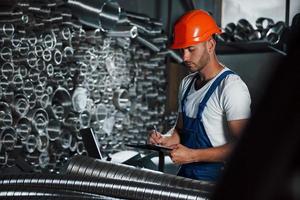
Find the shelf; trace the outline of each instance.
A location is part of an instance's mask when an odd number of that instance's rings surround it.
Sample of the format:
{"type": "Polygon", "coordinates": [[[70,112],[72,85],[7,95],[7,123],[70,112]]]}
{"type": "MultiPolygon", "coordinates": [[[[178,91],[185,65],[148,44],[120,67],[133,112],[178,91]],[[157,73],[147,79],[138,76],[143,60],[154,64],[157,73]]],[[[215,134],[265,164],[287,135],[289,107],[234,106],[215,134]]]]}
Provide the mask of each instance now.
{"type": "Polygon", "coordinates": [[[227,43],[221,42],[217,42],[216,50],[217,54],[221,55],[224,54],[234,54],[253,53],[258,53],[275,52],[279,53],[283,55],[286,55],[286,52],[282,50],[284,45],[283,44],[271,45],[269,43],[261,41],[252,41],[250,42],[231,42],[227,43]]]}

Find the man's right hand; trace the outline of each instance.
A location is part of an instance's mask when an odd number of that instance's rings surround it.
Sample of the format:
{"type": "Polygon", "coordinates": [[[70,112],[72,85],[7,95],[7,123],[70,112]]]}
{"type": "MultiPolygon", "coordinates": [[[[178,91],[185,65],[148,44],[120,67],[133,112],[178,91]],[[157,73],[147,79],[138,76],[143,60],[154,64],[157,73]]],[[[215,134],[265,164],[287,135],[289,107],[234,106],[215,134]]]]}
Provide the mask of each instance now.
{"type": "Polygon", "coordinates": [[[161,133],[154,130],[153,129],[150,133],[149,131],[148,140],[147,142],[150,144],[161,145],[165,145],[166,141],[165,142],[165,138],[161,133]]]}

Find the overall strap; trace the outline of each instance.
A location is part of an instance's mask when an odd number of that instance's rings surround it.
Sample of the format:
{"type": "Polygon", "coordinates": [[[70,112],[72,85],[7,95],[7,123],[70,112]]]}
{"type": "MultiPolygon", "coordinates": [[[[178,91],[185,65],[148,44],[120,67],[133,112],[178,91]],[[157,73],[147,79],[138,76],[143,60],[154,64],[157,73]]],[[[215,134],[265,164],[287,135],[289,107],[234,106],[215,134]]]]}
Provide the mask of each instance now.
{"type": "Polygon", "coordinates": [[[184,93],[183,97],[181,101],[181,104],[182,112],[184,112],[184,102],[186,99],[190,90],[192,85],[193,85],[194,80],[198,78],[196,77],[199,77],[199,75],[197,72],[196,74],[192,79],[184,93]]]}
{"type": "Polygon", "coordinates": [[[228,71],[223,72],[212,84],[206,93],[202,101],[200,102],[197,117],[200,118],[205,107],[207,103],[207,102],[215,90],[220,84],[223,79],[230,74],[234,74],[234,72],[230,70],[226,70],[228,71]]]}

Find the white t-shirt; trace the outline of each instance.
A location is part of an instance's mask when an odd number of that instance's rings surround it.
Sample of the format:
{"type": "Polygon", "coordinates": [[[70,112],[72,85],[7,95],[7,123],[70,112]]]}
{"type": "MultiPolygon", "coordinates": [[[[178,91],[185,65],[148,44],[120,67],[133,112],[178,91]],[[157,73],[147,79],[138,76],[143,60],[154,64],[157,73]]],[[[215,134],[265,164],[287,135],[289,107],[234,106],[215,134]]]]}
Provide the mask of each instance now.
{"type": "MultiPolygon", "coordinates": [[[[212,94],[207,102],[206,106],[202,114],[202,119],[205,130],[213,146],[219,146],[225,144],[230,136],[228,134],[228,130],[227,121],[243,119],[249,119],[251,111],[250,110],[251,98],[248,89],[246,85],[237,74],[230,74],[223,79],[220,84],[212,94]]],[[[208,82],[201,88],[199,90],[195,90],[195,84],[192,85],[188,95],[185,102],[185,112],[188,117],[195,118],[198,112],[199,104],[201,102],[211,85],[219,75],[220,75],[225,71],[230,70],[226,67],[225,67],[218,75],[208,82]]],[[[179,90],[179,112],[182,112],[181,106],[181,102],[185,91],[195,75],[195,72],[185,77],[182,81],[179,90]]]]}

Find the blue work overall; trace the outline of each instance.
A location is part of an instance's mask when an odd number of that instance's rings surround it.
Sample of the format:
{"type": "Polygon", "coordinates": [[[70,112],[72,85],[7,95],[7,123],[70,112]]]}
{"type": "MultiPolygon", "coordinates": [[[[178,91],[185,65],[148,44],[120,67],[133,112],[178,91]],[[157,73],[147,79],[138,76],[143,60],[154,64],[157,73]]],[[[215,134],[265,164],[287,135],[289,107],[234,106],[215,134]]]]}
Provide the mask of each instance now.
{"type": "MultiPolygon", "coordinates": [[[[203,99],[200,103],[198,112],[195,118],[191,118],[186,115],[185,109],[184,105],[187,97],[192,85],[193,85],[197,75],[193,79],[186,90],[183,97],[181,102],[183,122],[183,130],[181,134],[181,144],[189,148],[196,149],[200,149],[209,148],[213,147],[208,137],[203,125],[202,116],[203,111],[210,97],[215,90],[220,84],[223,79],[228,75],[234,73],[229,70],[224,72],[218,77],[214,81],[206,93],[203,99]]],[[[180,169],[178,173],[179,176],[200,180],[216,181],[224,165],[223,162],[198,162],[196,163],[183,164],[180,169]]]]}

